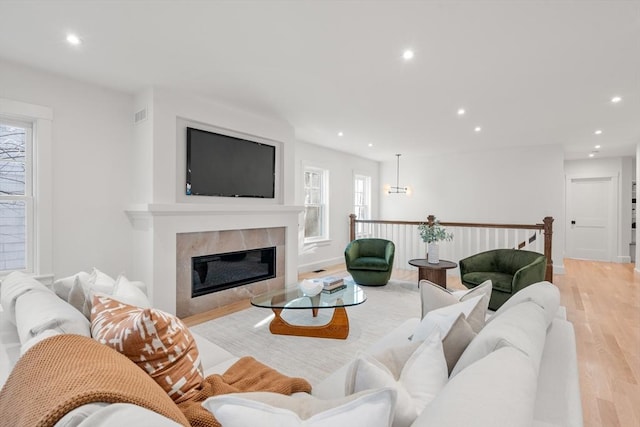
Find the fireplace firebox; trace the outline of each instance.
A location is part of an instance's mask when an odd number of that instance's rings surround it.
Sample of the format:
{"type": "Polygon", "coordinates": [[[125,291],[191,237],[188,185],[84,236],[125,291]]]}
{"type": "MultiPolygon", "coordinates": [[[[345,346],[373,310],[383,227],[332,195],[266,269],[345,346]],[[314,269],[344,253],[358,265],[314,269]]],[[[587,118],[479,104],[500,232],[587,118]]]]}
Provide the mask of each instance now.
{"type": "Polygon", "coordinates": [[[192,298],[227,289],[276,277],[276,247],[270,247],[256,249],[191,257],[192,298]]]}

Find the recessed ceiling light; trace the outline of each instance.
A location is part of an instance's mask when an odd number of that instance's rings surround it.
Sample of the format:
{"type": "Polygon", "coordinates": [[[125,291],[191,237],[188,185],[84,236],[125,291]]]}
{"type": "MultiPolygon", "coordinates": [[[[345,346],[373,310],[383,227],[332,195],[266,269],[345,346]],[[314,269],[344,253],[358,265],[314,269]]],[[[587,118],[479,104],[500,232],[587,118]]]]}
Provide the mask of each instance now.
{"type": "Polygon", "coordinates": [[[369,143],[368,146],[369,147],[373,147],[374,144],[373,143],[369,143]]]}
{"type": "Polygon", "coordinates": [[[341,137],[345,134],[341,131],[339,133],[338,131],[338,136],[341,137]]]}
{"type": "Polygon", "coordinates": [[[619,96],[615,96],[611,98],[611,102],[614,103],[618,103],[623,99],[619,96]]]}
{"type": "Polygon", "coordinates": [[[457,111],[457,115],[461,116],[465,114],[465,109],[461,108],[460,107],[457,111]]]}
{"type": "Polygon", "coordinates": [[[408,60],[412,60],[410,59],[414,58],[414,53],[412,50],[408,49],[403,52],[403,59],[408,60]]]}
{"type": "Polygon", "coordinates": [[[594,134],[597,135],[599,135],[603,133],[603,131],[599,129],[597,130],[595,130],[594,134]]]}
{"type": "Polygon", "coordinates": [[[594,149],[595,147],[595,149],[599,149],[602,147],[599,145],[595,145],[594,149]]]}
{"type": "Polygon", "coordinates": [[[594,153],[590,153],[589,156],[591,158],[592,158],[596,155],[594,153]]]}
{"type": "Polygon", "coordinates": [[[475,132],[481,132],[482,128],[480,126],[476,126],[474,129],[475,132]]]}
{"type": "Polygon", "coordinates": [[[81,40],[77,35],[71,33],[67,35],[66,39],[68,43],[74,46],[76,46],[80,45],[82,41],[81,40]]]}

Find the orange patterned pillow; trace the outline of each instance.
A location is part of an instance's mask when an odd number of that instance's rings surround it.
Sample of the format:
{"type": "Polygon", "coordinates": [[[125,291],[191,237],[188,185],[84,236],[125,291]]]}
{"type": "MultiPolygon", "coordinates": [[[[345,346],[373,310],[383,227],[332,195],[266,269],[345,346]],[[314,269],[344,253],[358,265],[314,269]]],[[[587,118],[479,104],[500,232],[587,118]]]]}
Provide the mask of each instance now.
{"type": "Polygon", "coordinates": [[[91,332],[94,339],[113,348],[126,356],[149,374],[167,393],[177,403],[187,399],[196,387],[200,385],[204,377],[198,350],[194,338],[182,321],[175,316],[153,308],[140,308],[119,302],[105,295],[97,294],[93,296],[93,306],[91,314],[91,332]]]}

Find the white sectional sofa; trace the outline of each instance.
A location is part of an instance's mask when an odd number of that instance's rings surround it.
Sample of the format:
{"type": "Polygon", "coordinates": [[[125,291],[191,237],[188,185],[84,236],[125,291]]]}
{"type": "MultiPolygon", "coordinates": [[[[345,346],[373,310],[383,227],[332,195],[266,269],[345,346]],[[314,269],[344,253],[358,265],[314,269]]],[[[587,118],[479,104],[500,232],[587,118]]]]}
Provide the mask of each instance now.
{"type": "MultiPolygon", "coordinates": [[[[566,320],[564,309],[559,306],[559,294],[554,286],[546,282],[530,286],[521,296],[517,294],[495,314],[468,345],[453,368],[451,374],[426,404],[422,405],[409,424],[395,420],[392,425],[433,426],[495,426],[578,427],[583,426],[578,376],[575,337],[572,324],[566,320]]],[[[105,426],[127,422],[131,425],[176,426],[175,422],[140,407],[124,404],[91,403],[72,411],[59,421],[55,426],[105,426]]],[[[4,384],[21,353],[21,348],[32,337],[19,332],[20,327],[10,320],[16,307],[7,307],[11,299],[4,294],[0,314],[0,385],[4,384]]],[[[224,372],[239,359],[224,349],[194,333],[205,375],[224,372]]],[[[422,320],[418,317],[409,319],[366,351],[370,356],[395,350],[423,344],[409,341],[422,320]]],[[[354,379],[354,362],[338,369],[321,382],[313,385],[312,395],[318,399],[339,399],[345,395],[346,384],[354,379]]],[[[61,331],[70,330],[77,333],[77,325],[71,325],[69,319],[54,324],[61,331]]],[[[409,379],[396,378],[399,384],[403,381],[418,383],[431,381],[415,375],[409,379]]],[[[394,392],[399,402],[405,392],[400,385],[394,392]]],[[[259,425],[277,425],[266,415],[259,425]]],[[[355,425],[352,418],[349,424],[338,422],[332,425],[355,425]]],[[[379,425],[389,425],[382,418],[379,425]]],[[[312,421],[299,425],[315,425],[312,421]]],[[[359,360],[365,355],[353,355],[359,360]]]]}

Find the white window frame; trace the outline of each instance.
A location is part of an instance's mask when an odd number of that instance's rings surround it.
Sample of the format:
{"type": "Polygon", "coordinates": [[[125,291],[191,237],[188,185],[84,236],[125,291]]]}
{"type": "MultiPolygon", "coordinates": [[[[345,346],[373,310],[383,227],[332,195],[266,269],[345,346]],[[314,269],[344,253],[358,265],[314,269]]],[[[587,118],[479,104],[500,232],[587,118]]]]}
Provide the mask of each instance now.
{"type": "MultiPolygon", "coordinates": [[[[48,107],[0,98],[0,116],[4,122],[31,123],[31,145],[27,161],[29,170],[26,171],[27,178],[27,191],[31,192],[30,199],[26,199],[30,205],[26,208],[27,214],[27,266],[24,272],[42,277],[53,273],[53,260],[52,189],[52,133],[53,113],[52,108],[48,107]]],[[[9,271],[0,271],[0,277],[11,272],[9,271]]]]}
{"type": "Polygon", "coordinates": [[[326,169],[314,166],[304,166],[302,179],[303,185],[303,195],[305,210],[305,214],[307,206],[315,206],[319,207],[320,215],[320,224],[321,232],[319,236],[308,237],[304,236],[304,243],[307,244],[320,242],[329,240],[329,171],[326,169]],[[320,203],[316,204],[307,203],[307,189],[305,177],[307,172],[320,174],[320,203]]]}
{"type": "MultiPolygon", "coordinates": [[[[354,172],[353,177],[353,194],[354,212],[357,216],[357,219],[366,220],[371,219],[372,212],[371,199],[372,201],[371,186],[372,177],[361,173],[354,172]],[[359,180],[363,183],[363,204],[358,204],[357,193],[357,184],[359,180]],[[358,212],[360,211],[359,207],[364,209],[366,213],[364,216],[358,216],[358,212]]],[[[367,237],[371,235],[371,224],[362,224],[358,223],[356,230],[356,235],[358,238],[363,237],[367,237]]]]}
{"type": "MultiPolygon", "coordinates": [[[[14,120],[8,117],[0,116],[0,124],[25,129],[25,175],[24,194],[20,195],[6,195],[0,194],[0,202],[7,201],[22,201],[25,205],[25,267],[19,271],[32,272],[34,263],[34,239],[35,241],[34,204],[35,192],[33,186],[33,126],[32,122],[14,120]]],[[[12,271],[0,269],[0,274],[12,271]]]]}

